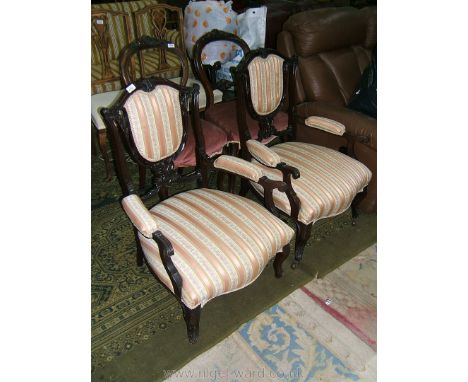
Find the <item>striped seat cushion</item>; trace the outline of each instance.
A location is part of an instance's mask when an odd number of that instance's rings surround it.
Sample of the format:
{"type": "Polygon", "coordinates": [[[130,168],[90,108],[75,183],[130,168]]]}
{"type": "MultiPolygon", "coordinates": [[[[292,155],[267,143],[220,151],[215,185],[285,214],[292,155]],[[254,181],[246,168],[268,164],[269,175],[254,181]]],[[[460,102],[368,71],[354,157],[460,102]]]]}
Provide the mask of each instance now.
{"type": "MultiPolygon", "coordinates": [[[[191,309],[205,304],[214,297],[240,289],[252,283],[260,274],[269,261],[289,243],[295,233],[292,229],[257,203],[242,197],[216,190],[206,189],[197,189],[175,195],[158,204],[149,211],[156,217],[159,230],[170,240],[174,249],[173,261],[183,279],[182,302],[191,309]]],[[[140,234],[139,236],[145,256],[149,265],[159,278],[169,289],[173,290],[172,285],[162,264],[156,243],[140,234]]]]}
{"type": "MultiPolygon", "coordinates": [[[[271,149],[277,153],[282,161],[299,169],[301,178],[292,181],[293,187],[301,202],[301,207],[298,219],[305,225],[327,217],[335,216],[345,211],[350,205],[356,194],[363,190],[371,180],[372,174],[368,168],[360,162],[337,151],[325,147],[299,142],[289,142],[272,146],[271,149]]],[[[279,209],[288,214],[290,213],[290,204],[285,194],[275,191],[273,195],[275,204],[279,209]]],[[[282,176],[281,171],[263,166],[265,175],[272,179],[281,180],[282,176]]],[[[263,188],[256,183],[252,183],[253,187],[263,195],[263,188]]],[[[255,159],[251,160],[257,163],[255,159]]]]}

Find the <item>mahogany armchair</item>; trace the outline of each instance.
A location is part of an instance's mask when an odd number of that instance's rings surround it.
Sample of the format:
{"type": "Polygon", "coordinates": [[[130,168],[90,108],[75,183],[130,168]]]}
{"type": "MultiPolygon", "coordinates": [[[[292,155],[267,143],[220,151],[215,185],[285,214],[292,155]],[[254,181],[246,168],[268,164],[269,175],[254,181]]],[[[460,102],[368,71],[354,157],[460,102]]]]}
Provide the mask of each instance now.
{"type": "MultiPolygon", "coordinates": [[[[223,91],[234,84],[223,81],[216,82],[216,72],[220,67],[220,62],[217,62],[213,65],[205,65],[203,58],[203,50],[205,46],[214,41],[224,41],[232,43],[242,49],[244,56],[251,51],[246,42],[236,35],[226,32],[218,30],[212,30],[197,40],[193,48],[193,54],[194,72],[196,76],[201,82],[205,90],[207,100],[204,118],[221,128],[228,134],[228,139],[238,147],[240,141],[236,115],[237,115],[236,100],[232,101],[214,104],[213,89],[220,87],[223,91]]],[[[274,116],[274,122],[280,132],[288,127],[288,121],[287,114],[279,110],[274,116]]],[[[247,114],[246,121],[250,134],[253,139],[257,139],[259,131],[258,123],[247,114]]],[[[233,153],[236,151],[229,151],[233,153]]]]}
{"type": "MultiPolygon", "coordinates": [[[[164,53],[170,54],[179,62],[182,76],[178,78],[171,79],[171,81],[184,87],[187,85],[191,86],[197,83],[196,80],[189,78],[189,66],[186,54],[175,46],[175,44],[168,41],[161,40],[147,36],[142,36],[124,48],[121,53],[120,60],[120,68],[123,80],[125,84],[130,84],[135,80],[135,76],[131,71],[131,61],[134,56],[139,55],[148,50],[155,50],[159,51],[162,57],[164,53]]],[[[209,161],[213,157],[222,152],[224,147],[228,141],[227,134],[220,128],[206,120],[201,120],[200,123],[202,133],[204,137],[205,149],[206,156],[200,160],[209,161]]],[[[198,163],[195,151],[196,143],[193,128],[189,119],[189,124],[187,130],[187,139],[182,151],[174,158],[174,164],[176,168],[181,169],[187,167],[199,167],[206,166],[206,163],[198,163]]],[[[143,189],[145,184],[145,170],[144,166],[140,166],[140,188],[143,189]]]]}
{"type": "Polygon", "coordinates": [[[273,267],[277,278],[282,274],[281,265],[289,253],[289,243],[294,234],[292,229],[269,211],[275,208],[271,202],[273,191],[284,192],[287,186],[284,182],[271,180],[266,177],[261,167],[238,158],[222,155],[210,162],[210,166],[219,170],[237,174],[261,186],[265,191],[267,209],[256,203],[241,196],[208,188],[207,167],[203,167],[201,173],[204,188],[194,189],[169,196],[166,188],[173,182],[181,180],[181,176],[175,169],[175,160],[186,144],[190,124],[189,105],[191,112],[191,125],[194,130],[198,156],[206,156],[198,106],[198,85],[187,88],[166,80],[153,78],[135,81],[111,108],[105,108],[101,112],[110,133],[110,141],[118,178],[123,192],[122,205],[134,227],[137,250],[137,263],[140,267],[145,262],[156,277],[180,302],[187,328],[189,343],[197,342],[201,308],[213,298],[242,288],[253,282],[261,273],[269,261],[274,257],[273,267]],[[153,192],[149,194],[160,193],[160,202],[150,209],[146,207],[133,186],[124,155],[126,150],[135,162],[149,169],[153,176],[153,192]]]}
{"type": "MultiPolygon", "coordinates": [[[[285,135],[286,139],[295,138],[294,101],[295,72],[298,60],[294,57],[289,59],[271,49],[262,48],[247,53],[237,67],[232,69],[236,84],[237,96],[237,121],[240,129],[241,157],[261,166],[265,174],[272,179],[283,180],[288,186],[286,193],[273,193],[274,204],[283,214],[292,218],[295,222],[297,232],[296,239],[295,256],[291,267],[295,268],[302,258],[304,247],[310,237],[313,224],[318,220],[340,214],[351,206],[353,211],[353,223],[357,213],[355,206],[359,198],[355,196],[365,189],[371,179],[372,174],[366,166],[349,156],[331,149],[313,144],[290,141],[268,147],[260,142],[272,136],[285,135]],[[288,108],[288,126],[286,130],[279,131],[275,123],[275,117],[280,111],[288,92],[290,97],[288,108]],[[247,120],[249,116],[255,120],[259,127],[258,137],[252,137],[247,120]]],[[[341,123],[325,118],[312,116],[305,122],[309,128],[320,129],[332,134],[343,135],[346,129],[341,123]]],[[[257,196],[266,198],[262,186],[242,180],[240,195],[245,195],[250,187],[257,196]]]]}

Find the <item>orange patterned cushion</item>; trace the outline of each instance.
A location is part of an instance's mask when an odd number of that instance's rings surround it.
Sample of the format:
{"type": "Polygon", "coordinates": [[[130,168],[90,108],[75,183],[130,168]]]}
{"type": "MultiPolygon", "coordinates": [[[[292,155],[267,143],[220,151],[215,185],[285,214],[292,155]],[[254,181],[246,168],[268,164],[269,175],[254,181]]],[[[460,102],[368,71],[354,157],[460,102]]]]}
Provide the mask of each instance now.
{"type": "MultiPolygon", "coordinates": [[[[308,224],[327,217],[335,216],[345,211],[350,205],[356,194],[363,190],[371,180],[372,174],[364,164],[352,158],[337,151],[324,147],[306,143],[296,142],[287,142],[270,147],[278,154],[282,161],[299,169],[301,178],[292,181],[293,187],[301,202],[301,207],[299,215],[299,221],[308,224]]],[[[281,210],[290,214],[290,205],[285,193],[274,190],[273,196],[275,205],[281,210]]],[[[281,171],[263,166],[264,174],[271,179],[282,180],[281,171]]],[[[263,194],[263,188],[256,183],[251,183],[254,188],[263,194]]]]}
{"type": "MultiPolygon", "coordinates": [[[[173,261],[183,280],[182,295],[182,302],[191,309],[205,304],[214,297],[240,289],[252,283],[261,273],[269,261],[289,243],[295,233],[292,229],[257,203],[242,197],[216,190],[206,189],[198,189],[178,194],[160,203],[151,209],[151,213],[157,218],[159,229],[170,241],[174,249],[173,261]]],[[[163,283],[172,291],[172,285],[161,261],[156,243],[140,234],[140,242],[149,265],[163,283]]]]}
{"type": "Polygon", "coordinates": [[[257,57],[252,60],[248,66],[248,68],[250,79],[250,88],[253,107],[256,112],[261,115],[265,115],[270,113],[278,107],[283,94],[283,59],[276,55],[270,54],[264,59],[260,57],[257,57]]]}
{"type": "Polygon", "coordinates": [[[134,141],[139,153],[146,159],[153,162],[161,160],[175,153],[179,147],[181,143],[183,132],[182,118],[178,90],[166,85],[157,85],[153,91],[149,92],[145,92],[141,90],[135,91],[127,100],[124,106],[127,112],[134,141]]]}

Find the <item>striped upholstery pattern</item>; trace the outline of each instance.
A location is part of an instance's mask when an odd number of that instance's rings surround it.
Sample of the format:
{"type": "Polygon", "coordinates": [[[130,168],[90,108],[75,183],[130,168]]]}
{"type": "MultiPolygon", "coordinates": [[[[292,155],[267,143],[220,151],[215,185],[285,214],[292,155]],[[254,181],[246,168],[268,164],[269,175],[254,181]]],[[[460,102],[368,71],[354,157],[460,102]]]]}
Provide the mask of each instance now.
{"type": "MultiPolygon", "coordinates": [[[[257,203],[237,195],[209,189],[197,189],[175,195],[155,206],[151,211],[157,219],[160,231],[168,238],[174,249],[174,255],[171,257],[183,280],[182,300],[185,305],[192,309],[200,305],[204,305],[214,297],[240,289],[250,284],[256,279],[273,256],[289,243],[294,234],[292,229],[257,203]]],[[[143,250],[148,263],[158,277],[169,289],[173,289],[170,281],[160,259],[158,248],[155,242],[139,235],[143,250]]]]}
{"type": "Polygon", "coordinates": [[[222,155],[214,161],[214,167],[220,169],[226,170],[233,173],[238,174],[256,182],[264,175],[261,167],[254,164],[248,162],[240,158],[226,155],[222,155]]]}
{"type": "Polygon", "coordinates": [[[268,147],[261,143],[255,140],[250,139],[246,142],[248,150],[253,157],[259,162],[264,165],[271,167],[276,167],[281,161],[279,155],[268,147]]]}
{"type": "Polygon", "coordinates": [[[148,210],[144,205],[139,196],[133,194],[126,197],[122,200],[122,204],[123,208],[133,224],[141,234],[148,238],[151,238],[153,233],[158,230],[157,222],[155,218],[148,210]]]}
{"type": "MultiPolygon", "coordinates": [[[[270,147],[280,156],[282,161],[299,169],[301,178],[292,181],[293,187],[301,202],[301,207],[298,220],[305,224],[311,223],[320,219],[337,215],[345,211],[350,205],[356,194],[363,190],[371,180],[372,174],[366,166],[354,159],[337,151],[325,147],[299,142],[287,142],[270,147]]],[[[284,212],[290,214],[290,206],[286,195],[275,190],[273,196],[275,205],[284,212]]],[[[282,180],[282,173],[278,170],[263,166],[263,171],[270,179],[282,180]]],[[[263,188],[256,183],[251,184],[258,192],[263,193],[263,188]]]]}
{"type": "Polygon", "coordinates": [[[309,116],[305,121],[305,125],[325,131],[333,134],[342,136],[346,132],[345,126],[341,123],[337,121],[328,118],[316,116],[309,116]]]}
{"type": "Polygon", "coordinates": [[[151,75],[157,75],[157,77],[166,78],[168,79],[180,76],[181,74],[181,67],[179,59],[175,54],[171,52],[166,50],[165,57],[168,67],[164,69],[160,68],[161,59],[161,50],[152,49],[142,52],[143,61],[143,65],[144,75],[141,74],[139,57],[137,57],[136,74],[137,78],[147,77],[151,75]]]}
{"type": "MultiPolygon", "coordinates": [[[[92,41],[91,54],[91,93],[95,94],[123,89],[123,87],[119,79],[120,75],[120,71],[118,65],[118,56],[123,47],[130,41],[135,40],[135,27],[133,17],[133,13],[149,6],[158,4],[158,0],[140,0],[136,1],[131,1],[97,4],[91,4],[91,11],[113,11],[124,12],[129,15],[129,34],[128,38],[123,16],[114,16],[108,13],[110,43],[109,56],[109,61],[112,73],[116,76],[116,79],[103,81],[103,67],[100,54],[99,49],[92,41]]],[[[180,64],[174,55],[170,53],[166,53],[166,60],[170,67],[163,70],[158,76],[164,78],[171,78],[180,76],[180,64]]],[[[154,51],[144,56],[144,61],[145,71],[151,74],[155,74],[159,65],[159,51],[154,51]]],[[[179,30],[167,30],[166,37],[167,40],[175,43],[176,46],[183,49],[183,43],[179,30]]],[[[140,69],[139,57],[136,57],[135,64],[136,74],[136,78],[142,77],[140,69]]],[[[144,33],[148,35],[153,35],[149,23],[144,33]]]]}
{"type": "Polygon", "coordinates": [[[179,98],[179,91],[169,86],[163,85],[159,85],[152,91],[147,93],[141,90],[135,91],[127,100],[124,106],[127,112],[133,138],[140,155],[146,159],[155,162],[165,158],[175,153],[179,147],[181,143],[183,132],[182,117],[179,98]]]}
{"type": "Polygon", "coordinates": [[[279,105],[283,94],[283,59],[277,55],[270,54],[264,59],[260,57],[257,57],[252,60],[248,66],[248,68],[250,79],[250,89],[252,102],[254,110],[260,115],[264,115],[269,114],[275,110],[279,105]]]}

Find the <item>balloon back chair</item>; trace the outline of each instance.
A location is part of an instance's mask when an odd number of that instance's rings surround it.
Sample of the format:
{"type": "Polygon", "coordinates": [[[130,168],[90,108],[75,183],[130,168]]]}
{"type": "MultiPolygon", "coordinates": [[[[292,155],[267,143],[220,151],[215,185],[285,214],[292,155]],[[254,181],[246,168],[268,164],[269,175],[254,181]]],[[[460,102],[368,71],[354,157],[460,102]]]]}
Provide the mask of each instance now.
{"type": "Polygon", "coordinates": [[[294,234],[293,230],[272,213],[276,209],[271,202],[273,191],[284,192],[287,186],[284,182],[270,180],[265,176],[261,167],[234,157],[220,155],[211,164],[214,169],[237,174],[261,185],[267,195],[265,205],[268,209],[255,202],[238,195],[208,188],[207,168],[203,167],[201,174],[203,187],[168,196],[167,187],[173,182],[182,180],[174,165],[177,156],[183,149],[187,139],[190,115],[197,145],[197,156],[204,157],[204,137],[201,131],[198,103],[198,84],[189,89],[164,79],[153,78],[139,80],[127,87],[127,92],[110,108],[105,108],[101,112],[110,134],[110,140],[117,176],[123,193],[122,206],[133,225],[137,248],[137,263],[140,267],[145,262],[156,277],[180,302],[187,327],[188,338],[191,343],[197,342],[201,308],[213,298],[242,288],[253,282],[261,273],[269,261],[274,257],[273,266],[276,276],[281,277],[281,265],[289,253],[289,243],[294,234]],[[128,152],[134,161],[150,170],[153,176],[153,194],[159,193],[160,201],[150,209],[146,207],[133,186],[123,151],[128,152]]]}
{"type": "MultiPolygon", "coordinates": [[[[228,136],[229,143],[227,150],[231,155],[238,156],[240,142],[239,133],[240,129],[237,125],[237,111],[236,100],[214,104],[214,97],[213,93],[214,89],[219,89],[224,90],[236,84],[224,80],[216,81],[216,73],[221,67],[220,61],[216,62],[212,65],[205,64],[204,49],[207,45],[215,41],[224,41],[233,45],[233,49],[241,49],[244,56],[250,51],[248,44],[242,39],[236,35],[224,31],[216,30],[212,30],[201,37],[197,40],[193,48],[193,57],[194,73],[201,82],[205,90],[207,98],[206,108],[204,113],[203,118],[224,130],[228,136]]],[[[280,111],[274,115],[275,124],[279,130],[284,130],[288,127],[287,123],[288,121],[287,114],[280,111]]],[[[250,135],[255,139],[258,137],[259,127],[254,119],[247,115],[246,120],[250,135]]],[[[232,175],[229,179],[229,188],[232,192],[233,186],[233,179],[232,175]]],[[[222,175],[218,179],[218,187],[221,188],[221,184],[223,180],[222,175]]],[[[262,141],[265,143],[274,138],[268,138],[262,141]]]]}
{"type": "MultiPolygon", "coordinates": [[[[297,65],[297,58],[287,58],[271,49],[261,48],[246,54],[237,67],[231,70],[235,79],[237,95],[237,121],[240,131],[241,153],[243,159],[262,166],[264,173],[271,179],[282,179],[288,186],[286,193],[273,193],[274,204],[283,214],[292,218],[296,226],[296,237],[295,256],[291,268],[295,268],[302,259],[304,247],[310,237],[313,224],[320,219],[335,216],[342,213],[352,205],[353,211],[353,225],[357,212],[355,206],[359,201],[356,195],[365,189],[371,179],[372,174],[366,166],[354,159],[340,152],[317,145],[293,141],[295,137],[294,100],[295,73],[297,65]],[[275,123],[275,117],[281,110],[288,92],[290,97],[288,104],[288,128],[279,131],[275,123]],[[262,143],[270,136],[285,135],[288,142],[278,144],[268,147],[262,143]],[[252,137],[248,121],[249,117],[255,120],[260,130],[256,137],[252,137]]],[[[345,134],[345,125],[326,118],[311,116],[307,122],[307,126],[340,135],[345,134]]],[[[261,185],[242,180],[240,195],[245,195],[250,187],[259,197],[265,197],[261,185]]]]}
{"type": "MultiPolygon", "coordinates": [[[[147,50],[159,52],[161,56],[170,55],[173,61],[178,60],[181,72],[181,76],[170,80],[182,86],[195,84],[194,80],[189,78],[189,66],[186,54],[181,50],[176,47],[174,43],[147,36],[142,36],[128,45],[122,50],[119,61],[123,82],[128,85],[135,81],[136,72],[132,70],[132,61],[136,55],[142,57],[142,53],[147,50]]],[[[209,121],[201,120],[200,122],[202,131],[204,136],[205,148],[207,154],[206,159],[207,160],[221,153],[228,141],[227,134],[221,129],[209,121]]],[[[196,144],[193,129],[190,122],[187,133],[187,140],[183,149],[177,156],[174,161],[175,167],[181,170],[187,167],[200,167],[206,165],[205,163],[197,163],[195,151],[196,144]]],[[[146,181],[145,177],[146,170],[144,166],[140,166],[140,189],[144,189],[146,181]]],[[[188,177],[192,174],[188,172],[188,177]]]]}
{"type": "MultiPolygon", "coordinates": [[[[204,114],[204,118],[222,128],[228,135],[228,139],[233,142],[239,144],[239,129],[237,125],[237,116],[236,100],[217,104],[213,104],[213,86],[220,86],[226,88],[236,84],[220,81],[216,83],[215,78],[215,72],[221,68],[220,62],[210,65],[203,64],[203,49],[210,43],[216,41],[226,41],[238,46],[242,49],[244,56],[250,52],[250,49],[245,41],[236,35],[226,32],[217,30],[213,30],[200,37],[196,42],[193,48],[193,53],[194,73],[200,80],[205,89],[207,96],[207,106],[204,114]]],[[[279,110],[273,118],[278,130],[284,130],[288,127],[287,123],[288,119],[286,114],[279,110]]],[[[257,139],[259,129],[258,125],[254,119],[247,115],[246,120],[250,134],[253,139],[257,139]]],[[[238,93],[236,97],[238,100],[238,93]]]]}

